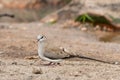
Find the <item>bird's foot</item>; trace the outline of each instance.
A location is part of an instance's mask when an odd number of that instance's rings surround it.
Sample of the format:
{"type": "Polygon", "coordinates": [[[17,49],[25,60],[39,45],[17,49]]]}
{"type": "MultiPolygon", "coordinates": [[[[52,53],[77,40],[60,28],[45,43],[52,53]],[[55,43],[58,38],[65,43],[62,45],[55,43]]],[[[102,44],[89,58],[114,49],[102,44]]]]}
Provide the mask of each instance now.
{"type": "Polygon", "coordinates": [[[57,65],[61,66],[61,64],[59,63],[55,63],[51,62],[46,65],[48,66],[52,65],[57,66],[57,65]]]}

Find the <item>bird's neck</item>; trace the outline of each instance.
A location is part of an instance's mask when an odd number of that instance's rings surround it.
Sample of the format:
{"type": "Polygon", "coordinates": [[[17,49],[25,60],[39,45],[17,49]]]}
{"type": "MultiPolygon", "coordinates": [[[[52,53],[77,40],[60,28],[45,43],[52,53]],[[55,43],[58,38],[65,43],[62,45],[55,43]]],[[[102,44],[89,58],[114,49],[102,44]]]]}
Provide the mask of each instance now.
{"type": "Polygon", "coordinates": [[[45,47],[44,42],[38,42],[38,55],[40,56],[44,56],[44,45],[45,47]]]}

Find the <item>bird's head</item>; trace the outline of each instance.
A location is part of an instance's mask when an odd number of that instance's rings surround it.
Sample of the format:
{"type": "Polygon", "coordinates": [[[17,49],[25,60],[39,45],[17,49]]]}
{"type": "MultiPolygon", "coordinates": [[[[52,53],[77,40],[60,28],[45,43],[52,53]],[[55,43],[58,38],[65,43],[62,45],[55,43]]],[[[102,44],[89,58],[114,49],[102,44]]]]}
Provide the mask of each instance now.
{"type": "Polygon", "coordinates": [[[46,37],[43,35],[38,35],[37,37],[37,41],[38,41],[42,42],[46,40],[46,37]]]}

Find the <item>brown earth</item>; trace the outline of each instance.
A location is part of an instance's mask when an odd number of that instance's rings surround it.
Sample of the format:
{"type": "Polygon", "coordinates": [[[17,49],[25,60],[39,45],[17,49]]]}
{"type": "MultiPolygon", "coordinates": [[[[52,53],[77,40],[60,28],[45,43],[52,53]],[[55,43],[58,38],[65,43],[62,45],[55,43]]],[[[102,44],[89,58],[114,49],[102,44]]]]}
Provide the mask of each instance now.
{"type": "MultiPolygon", "coordinates": [[[[79,42],[89,42],[89,43],[98,41],[98,38],[93,33],[85,32],[81,32],[79,29],[71,28],[66,29],[62,28],[60,23],[55,24],[53,25],[49,24],[37,23],[15,23],[1,23],[0,26],[1,30],[0,28],[0,80],[49,80],[81,80],[79,79],[86,80],[118,80],[120,79],[119,74],[120,76],[120,65],[109,64],[96,61],[87,59],[82,59],[78,58],[68,59],[61,62],[61,66],[57,65],[58,66],[49,66],[43,65],[48,63],[47,61],[43,61],[40,59],[25,59],[31,56],[37,56],[37,46],[36,37],[38,34],[42,34],[46,35],[50,43],[52,43],[51,47],[52,46],[59,46],[57,45],[64,47],[63,44],[69,45],[70,46],[75,45],[79,45],[79,42]],[[72,45],[68,43],[72,41],[74,42],[72,45]]],[[[75,51],[78,49],[77,48],[73,50],[75,51]]],[[[93,47],[95,46],[91,46],[91,48],[93,47]]],[[[85,48],[84,48],[84,49],[88,50],[85,48]]]]}

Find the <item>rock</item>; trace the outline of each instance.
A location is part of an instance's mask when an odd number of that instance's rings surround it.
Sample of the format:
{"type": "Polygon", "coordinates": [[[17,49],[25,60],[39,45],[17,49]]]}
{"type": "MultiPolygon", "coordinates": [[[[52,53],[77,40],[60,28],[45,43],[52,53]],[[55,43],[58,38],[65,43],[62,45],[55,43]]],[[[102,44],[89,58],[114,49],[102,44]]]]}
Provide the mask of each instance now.
{"type": "Polygon", "coordinates": [[[120,63],[118,62],[113,63],[116,65],[117,65],[120,63]]]}
{"type": "Polygon", "coordinates": [[[62,78],[58,77],[54,80],[62,80],[60,79],[62,78]]]}
{"type": "Polygon", "coordinates": [[[105,25],[103,28],[103,31],[107,31],[107,27],[105,25]]]}
{"type": "Polygon", "coordinates": [[[32,73],[35,74],[43,74],[42,69],[38,67],[33,67],[33,69],[32,73]]]}
{"type": "Polygon", "coordinates": [[[15,8],[19,9],[30,8],[30,9],[35,8],[36,9],[40,9],[44,7],[46,7],[46,5],[56,6],[61,5],[61,6],[67,3],[64,3],[67,1],[57,0],[0,0],[0,6],[1,10],[3,8],[8,8],[17,9],[15,8]],[[12,4],[12,5],[11,6],[11,4],[12,4]]]}
{"type": "Polygon", "coordinates": [[[94,29],[95,30],[101,30],[101,27],[98,25],[96,25],[94,29]]]}
{"type": "Polygon", "coordinates": [[[87,28],[86,27],[82,27],[81,30],[82,31],[87,31],[87,28]]]}
{"type": "Polygon", "coordinates": [[[17,62],[12,62],[11,64],[13,65],[17,65],[17,62]]]}

